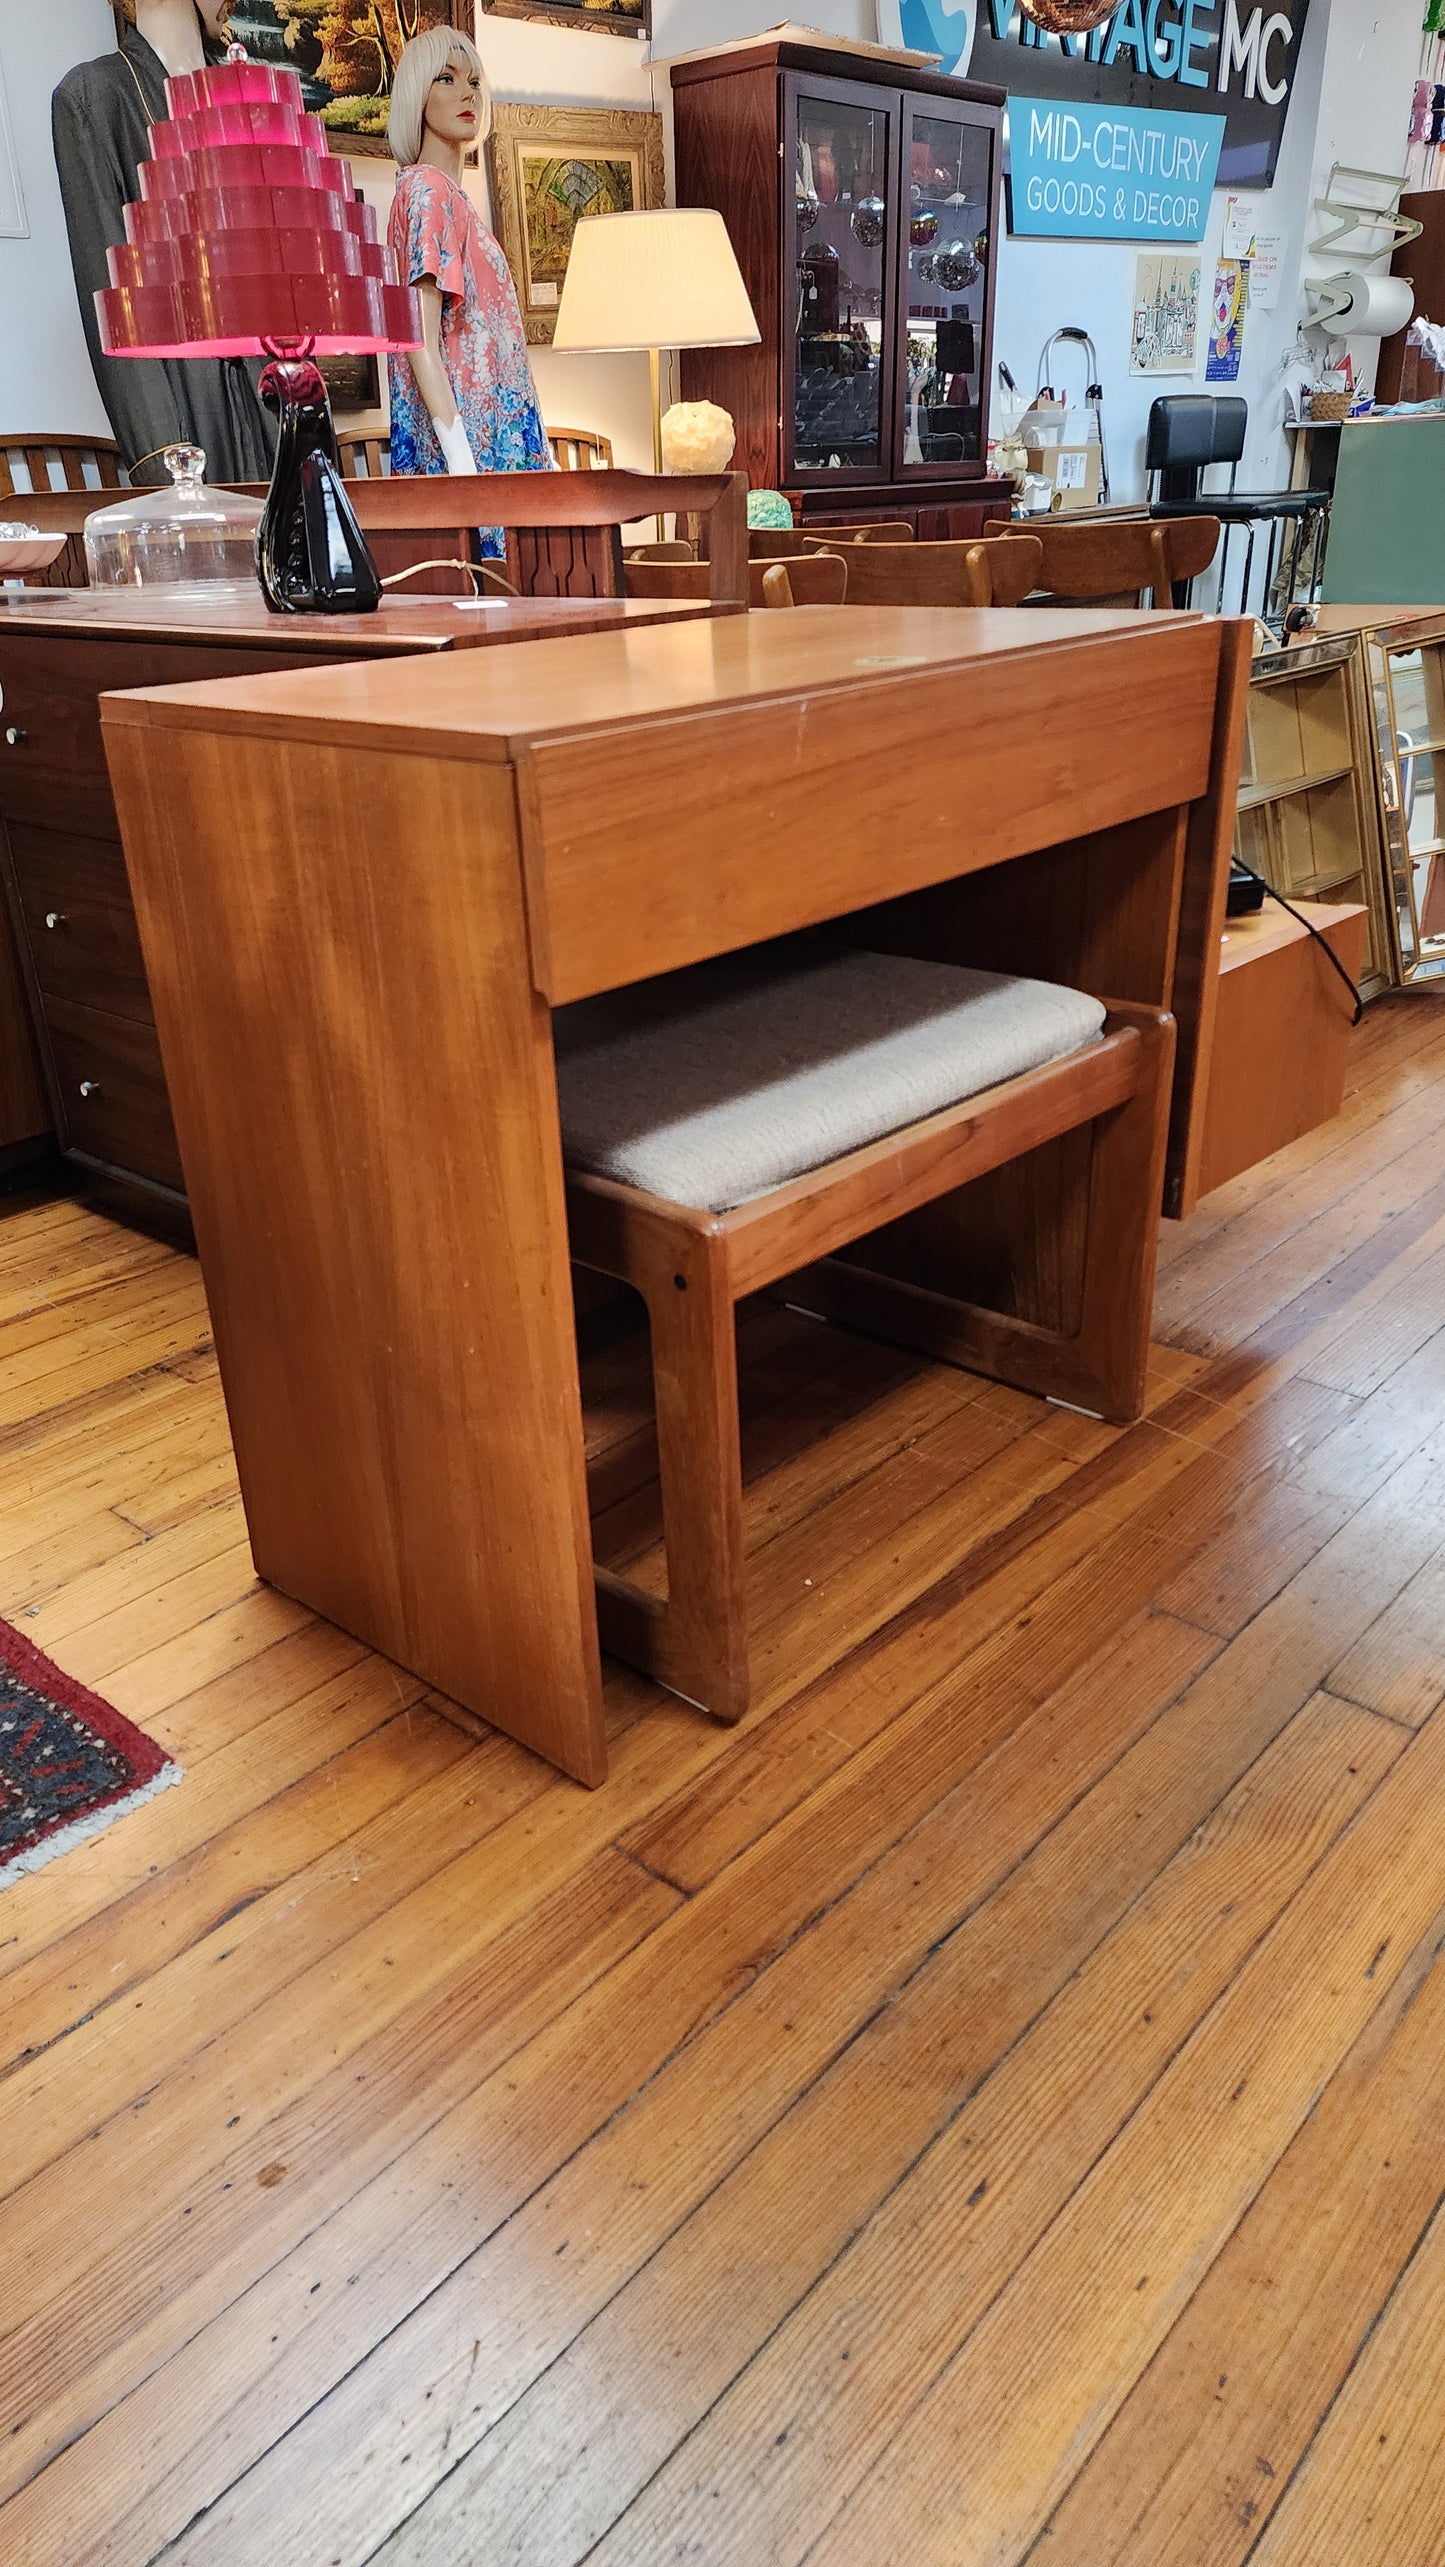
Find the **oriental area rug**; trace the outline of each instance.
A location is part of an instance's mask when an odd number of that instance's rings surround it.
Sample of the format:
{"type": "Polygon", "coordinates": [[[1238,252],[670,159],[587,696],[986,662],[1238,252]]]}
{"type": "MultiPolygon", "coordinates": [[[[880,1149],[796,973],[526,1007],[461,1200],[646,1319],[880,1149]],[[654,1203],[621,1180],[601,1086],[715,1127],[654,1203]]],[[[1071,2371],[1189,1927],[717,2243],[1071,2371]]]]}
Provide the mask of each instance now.
{"type": "Polygon", "coordinates": [[[103,1829],[129,1809],[181,1779],[180,1770],[159,1745],[48,1660],[9,1624],[0,1620],[0,1890],[103,1829]]]}

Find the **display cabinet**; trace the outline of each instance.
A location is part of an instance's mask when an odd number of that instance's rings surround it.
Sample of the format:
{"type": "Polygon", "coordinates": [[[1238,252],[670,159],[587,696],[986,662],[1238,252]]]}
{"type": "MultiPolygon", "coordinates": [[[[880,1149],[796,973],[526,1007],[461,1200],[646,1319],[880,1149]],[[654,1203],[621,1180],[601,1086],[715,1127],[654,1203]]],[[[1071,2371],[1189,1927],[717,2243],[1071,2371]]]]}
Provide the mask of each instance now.
{"type": "Polygon", "coordinates": [[[1237,850],[1244,863],[1295,902],[1360,903],[1370,912],[1362,991],[1375,996],[1395,978],[1390,920],[1384,895],[1372,782],[1373,764],[1369,719],[1362,689],[1359,637],[1343,635],[1262,653],[1253,663],[1240,776],[1237,850]]]}
{"type": "Polygon", "coordinates": [[[731,412],[738,430],[737,460],[755,486],[785,489],[804,520],[903,514],[925,535],[972,534],[1013,497],[1010,484],[987,475],[987,430],[1003,93],[893,63],[772,37],[673,64],[678,203],[713,206],[724,214],[763,334],[756,348],[688,351],[683,360],[683,396],[716,401],[731,412]]]}

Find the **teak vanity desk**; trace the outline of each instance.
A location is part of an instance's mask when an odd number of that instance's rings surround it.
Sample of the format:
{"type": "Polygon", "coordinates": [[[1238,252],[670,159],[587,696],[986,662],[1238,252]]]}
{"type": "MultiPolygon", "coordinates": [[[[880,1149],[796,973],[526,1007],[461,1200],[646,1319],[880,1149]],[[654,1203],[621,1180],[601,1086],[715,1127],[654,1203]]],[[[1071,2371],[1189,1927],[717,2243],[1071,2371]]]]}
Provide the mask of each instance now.
{"type": "MultiPolygon", "coordinates": [[[[1195,1195],[1248,662],[1249,626],[1183,615],[840,609],[735,618],[409,663],[362,664],[105,698],[105,736],[259,1573],[588,1783],[604,1779],[606,1758],[550,1009],[826,921],[870,945],[1066,981],[1103,997],[1172,1008],[1180,1031],[1166,1193],[1175,1214],[1195,1195]]],[[[1059,1243],[1086,1203],[1071,1134],[978,1183],[977,1301],[1059,1333],[1059,1243]]]]}

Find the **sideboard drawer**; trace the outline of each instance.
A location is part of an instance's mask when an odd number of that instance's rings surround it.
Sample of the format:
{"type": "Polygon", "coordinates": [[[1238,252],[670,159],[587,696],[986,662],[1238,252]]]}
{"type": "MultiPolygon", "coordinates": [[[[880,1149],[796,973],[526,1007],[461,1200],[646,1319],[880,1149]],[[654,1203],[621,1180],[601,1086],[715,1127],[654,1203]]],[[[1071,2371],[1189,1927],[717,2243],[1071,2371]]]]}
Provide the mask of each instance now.
{"type": "Polygon", "coordinates": [[[181,1190],[183,1180],[156,1035],[152,1027],[55,998],[46,999],[44,1011],[64,1127],[64,1146],[122,1170],[181,1190]]]}
{"type": "Polygon", "coordinates": [[[12,858],[37,981],[44,995],[74,1002],[149,1025],[153,1015],[122,852],[114,841],[13,825],[10,831],[12,858]]]}
{"type": "Polygon", "coordinates": [[[113,838],[117,835],[112,796],[101,743],[97,688],[110,677],[109,656],[93,645],[46,637],[0,636],[0,817],[23,824],[73,829],[113,838]]]}

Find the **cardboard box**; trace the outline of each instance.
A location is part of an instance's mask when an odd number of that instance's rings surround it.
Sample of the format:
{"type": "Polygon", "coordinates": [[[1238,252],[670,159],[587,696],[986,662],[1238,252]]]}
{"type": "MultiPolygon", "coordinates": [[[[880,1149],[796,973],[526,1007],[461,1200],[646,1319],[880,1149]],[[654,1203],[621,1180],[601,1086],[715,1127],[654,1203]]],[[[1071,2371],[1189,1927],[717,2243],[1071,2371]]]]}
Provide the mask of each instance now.
{"type": "Polygon", "coordinates": [[[1101,471],[1100,446],[1094,442],[1081,444],[1029,445],[1027,451],[1030,473],[1048,480],[1056,496],[1053,504],[1062,512],[1095,507],[1099,503],[1101,471]]]}

